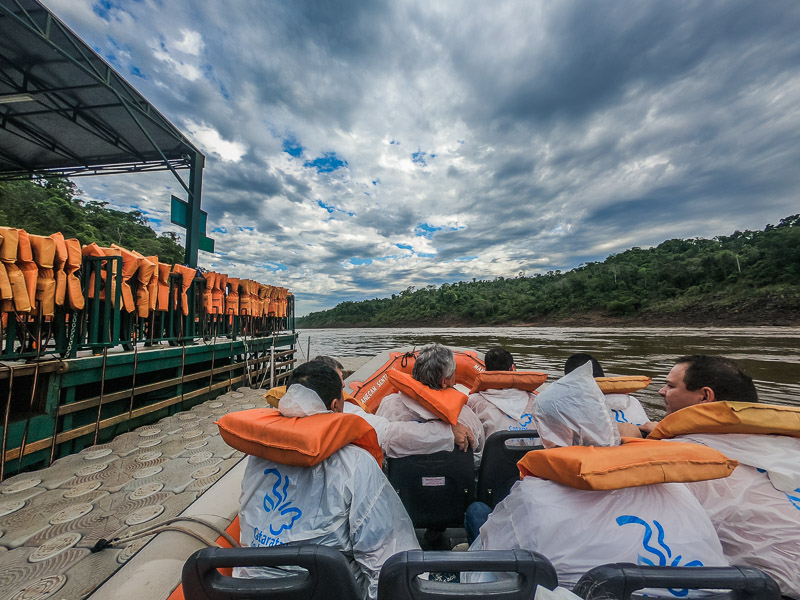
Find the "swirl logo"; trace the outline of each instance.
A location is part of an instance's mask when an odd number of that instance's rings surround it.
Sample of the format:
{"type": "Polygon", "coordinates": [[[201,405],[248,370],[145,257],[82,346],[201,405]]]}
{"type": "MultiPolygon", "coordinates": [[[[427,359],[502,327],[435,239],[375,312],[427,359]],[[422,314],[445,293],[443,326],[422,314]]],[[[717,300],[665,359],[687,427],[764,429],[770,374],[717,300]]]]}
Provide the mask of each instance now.
{"type": "Polygon", "coordinates": [[[271,489],[265,495],[263,503],[264,509],[268,514],[273,513],[269,525],[269,530],[275,537],[285,530],[290,530],[302,515],[302,511],[298,508],[291,505],[291,501],[287,499],[287,491],[290,481],[288,477],[282,476],[280,472],[274,468],[264,470],[264,476],[274,476],[276,479],[271,489]]]}
{"type": "MultiPolygon", "coordinates": [[[[639,554],[638,561],[639,565],[660,566],[677,566],[700,567],[704,564],[699,560],[692,560],[681,564],[682,555],[672,556],[672,551],[665,541],[665,531],[663,527],[657,520],[652,520],[657,534],[656,542],[659,547],[654,547],[651,543],[653,536],[653,527],[647,521],[632,515],[625,515],[617,517],[616,521],[619,526],[630,524],[642,525],[644,532],[642,544],[645,551],[650,557],[639,554]]],[[[669,589],[668,591],[677,597],[684,597],[688,596],[689,589],[669,589]]]]}
{"type": "Polygon", "coordinates": [[[796,509],[800,510],[800,488],[798,488],[792,493],[786,493],[786,495],[789,500],[796,509]]]}
{"type": "Polygon", "coordinates": [[[528,413],[525,413],[521,415],[519,422],[519,423],[521,427],[525,428],[532,423],[532,414],[528,413]]]}
{"type": "Polygon", "coordinates": [[[619,423],[629,423],[623,411],[612,409],[612,411],[614,415],[615,421],[619,423]]]}

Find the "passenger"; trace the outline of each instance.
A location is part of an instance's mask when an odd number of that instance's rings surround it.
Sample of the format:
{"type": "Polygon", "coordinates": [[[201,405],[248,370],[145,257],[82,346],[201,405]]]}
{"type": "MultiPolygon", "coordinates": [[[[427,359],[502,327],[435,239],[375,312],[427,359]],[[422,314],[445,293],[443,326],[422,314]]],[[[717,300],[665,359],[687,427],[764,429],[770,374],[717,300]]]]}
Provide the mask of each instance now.
{"type": "MultiPolygon", "coordinates": [[[[800,477],[800,439],[784,435],[725,433],[707,434],[693,433],[674,437],[678,441],[699,443],[713,448],[741,463],[729,478],[687,484],[704,507],[716,529],[726,555],[733,564],[760,568],[775,579],[784,595],[800,599],[800,477]]],[[[717,401],[758,402],[757,392],[752,380],[734,361],[721,357],[701,355],[679,357],[666,379],[666,384],[659,392],[663,398],[670,421],[679,420],[682,408],[717,401]]]]}
{"type": "MultiPolygon", "coordinates": [[[[616,422],[622,424],[630,424],[637,427],[627,427],[623,425],[619,430],[627,437],[641,437],[638,426],[649,422],[649,418],[638,399],[628,394],[609,393],[604,395],[607,404],[616,422]]],[[[592,362],[593,377],[605,377],[604,370],[595,357],[585,353],[576,353],[569,357],[565,363],[564,370],[565,375],[587,362],[592,362]]]]}
{"type": "MultiPolygon", "coordinates": [[[[390,422],[403,424],[401,434],[387,438],[385,451],[388,456],[400,457],[418,454],[428,454],[444,450],[453,450],[454,446],[463,451],[467,451],[471,446],[478,456],[483,447],[483,428],[479,419],[469,407],[464,406],[458,417],[458,423],[451,428],[445,424],[433,413],[412,398],[401,392],[385,396],[376,412],[377,416],[385,418],[390,422]],[[439,435],[427,442],[422,436],[415,436],[420,442],[417,447],[412,448],[410,444],[399,445],[406,434],[411,436],[422,424],[441,423],[452,431],[445,444],[439,435]]],[[[437,344],[431,344],[423,347],[420,351],[413,367],[412,376],[415,380],[434,390],[454,387],[456,366],[454,353],[447,347],[437,344]]]]}
{"type": "MultiPolygon", "coordinates": [[[[527,549],[541,553],[551,560],[557,572],[559,584],[571,589],[582,575],[593,567],[612,562],[650,564],[728,566],[712,523],[684,483],[665,483],[601,491],[577,489],[533,476],[527,476],[513,486],[509,495],[493,509],[470,550],[527,549]]],[[[584,365],[552,384],[539,395],[534,406],[534,420],[545,448],[579,445],[586,446],[615,446],[620,444],[620,436],[589,366],[584,365]]],[[[485,580],[486,574],[468,574],[469,581],[485,580]]]]}
{"type": "MultiPolygon", "coordinates": [[[[534,430],[533,419],[533,409],[535,394],[521,389],[507,388],[503,389],[489,389],[470,394],[467,405],[476,415],[483,425],[485,439],[497,431],[516,430],[534,430]]],[[[486,372],[501,371],[499,372],[516,371],[516,366],[512,355],[506,350],[502,348],[495,348],[486,353],[484,359],[486,372]]]]}
{"type": "MultiPolygon", "coordinates": [[[[264,546],[305,543],[316,543],[337,548],[346,556],[364,597],[376,598],[379,571],[385,560],[397,552],[420,549],[413,527],[399,498],[385,477],[375,458],[362,448],[348,444],[321,462],[311,467],[289,466],[253,456],[249,457],[243,480],[239,514],[242,546],[264,546]]],[[[289,378],[287,391],[280,401],[278,409],[283,416],[302,418],[322,413],[341,412],[343,403],[341,378],[335,370],[322,362],[309,362],[296,368],[289,378]]],[[[278,576],[277,572],[261,568],[236,568],[234,575],[238,577],[278,576]]]]}

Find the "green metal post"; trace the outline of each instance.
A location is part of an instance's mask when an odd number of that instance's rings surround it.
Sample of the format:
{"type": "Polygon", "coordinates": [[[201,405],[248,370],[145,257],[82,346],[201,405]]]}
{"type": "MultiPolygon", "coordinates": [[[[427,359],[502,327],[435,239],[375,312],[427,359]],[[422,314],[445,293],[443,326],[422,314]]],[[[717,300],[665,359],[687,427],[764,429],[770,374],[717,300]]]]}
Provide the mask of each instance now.
{"type": "Polygon", "coordinates": [[[204,155],[197,153],[192,157],[189,178],[189,195],[188,200],[190,209],[188,216],[185,257],[185,261],[188,266],[193,267],[197,267],[197,262],[200,237],[202,233],[200,230],[201,222],[201,207],[202,173],[204,166],[204,155]]]}

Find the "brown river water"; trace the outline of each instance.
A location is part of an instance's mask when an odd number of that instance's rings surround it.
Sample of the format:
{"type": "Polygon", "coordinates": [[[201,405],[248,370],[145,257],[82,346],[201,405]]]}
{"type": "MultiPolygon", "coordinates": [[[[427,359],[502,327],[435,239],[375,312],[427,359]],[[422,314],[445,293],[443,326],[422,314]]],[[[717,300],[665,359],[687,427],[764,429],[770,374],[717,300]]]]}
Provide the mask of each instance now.
{"type": "Polygon", "coordinates": [[[432,342],[484,352],[500,345],[513,353],[518,369],[543,371],[555,379],[561,375],[565,358],[576,352],[586,352],[595,356],[603,366],[607,375],[646,375],[654,378],[648,388],[636,394],[653,419],[663,417],[663,406],[658,391],[675,358],[688,354],[710,354],[726,356],[739,362],[754,379],[761,400],[765,402],[800,405],[800,327],[669,328],[665,327],[618,328],[510,327],[476,327],[472,328],[369,328],[301,330],[298,344],[301,358],[308,352],[309,337],[311,355],[325,354],[339,358],[371,357],[381,352],[407,346],[419,346],[432,342]]]}

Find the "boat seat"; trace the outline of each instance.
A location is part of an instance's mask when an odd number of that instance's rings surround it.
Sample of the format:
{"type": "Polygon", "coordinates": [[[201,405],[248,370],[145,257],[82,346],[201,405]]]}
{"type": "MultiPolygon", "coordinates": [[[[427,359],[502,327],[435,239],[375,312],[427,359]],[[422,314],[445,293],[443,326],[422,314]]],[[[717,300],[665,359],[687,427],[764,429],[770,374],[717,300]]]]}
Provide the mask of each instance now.
{"type": "Polygon", "coordinates": [[[450,452],[444,451],[426,455],[414,455],[401,458],[388,458],[386,474],[391,484],[397,492],[415,527],[420,528],[444,529],[448,527],[463,527],[466,508],[475,499],[475,487],[473,453],[471,449],[465,452],[456,449],[450,452]]]}
{"type": "Polygon", "coordinates": [[[261,600],[320,600],[334,598],[344,600],[361,600],[361,596],[346,558],[337,550],[328,546],[306,544],[265,547],[235,548],[205,548],[194,553],[185,563],[182,572],[182,587],[185,598],[193,600],[241,600],[257,598],[261,600]],[[217,569],[236,566],[259,567],[276,567],[299,566],[306,570],[272,578],[235,578],[221,574],[217,569]]]}
{"type": "Polygon", "coordinates": [[[573,589],[574,593],[586,599],[626,600],[643,589],[659,589],[681,591],[678,595],[673,592],[666,594],[671,597],[688,595],[682,591],[691,589],[714,590],[714,594],[702,598],[742,600],[779,600],[781,596],[776,581],[759,569],[747,567],[693,567],[641,566],[628,563],[615,563],[596,567],[584,574],[573,589]]]}
{"type": "Polygon", "coordinates": [[[486,598],[501,600],[533,599],[537,585],[553,590],[558,584],[556,572],[549,560],[540,554],[526,550],[517,549],[500,551],[442,552],[405,551],[394,555],[385,562],[379,575],[378,600],[452,600],[486,598]],[[417,577],[423,572],[444,572],[457,573],[467,571],[517,573],[516,577],[502,578],[495,582],[467,583],[431,581],[417,577]]]}
{"type": "Polygon", "coordinates": [[[516,439],[539,440],[538,431],[498,431],[490,435],[486,441],[482,456],[478,479],[477,496],[478,500],[487,504],[492,508],[507,496],[514,483],[520,479],[520,473],[516,463],[531,450],[542,449],[543,445],[509,445],[506,441],[516,439]]]}

